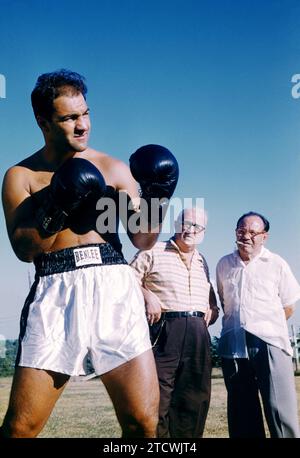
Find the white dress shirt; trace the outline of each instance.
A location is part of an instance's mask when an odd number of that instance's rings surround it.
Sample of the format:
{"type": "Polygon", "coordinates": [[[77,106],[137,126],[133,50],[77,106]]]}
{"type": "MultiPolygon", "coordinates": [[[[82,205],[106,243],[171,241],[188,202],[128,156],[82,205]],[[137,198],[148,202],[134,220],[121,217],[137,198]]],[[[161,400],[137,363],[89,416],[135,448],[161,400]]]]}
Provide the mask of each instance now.
{"type": "Polygon", "coordinates": [[[217,265],[217,284],[219,296],[224,308],[221,336],[219,343],[219,352],[222,357],[229,358],[244,358],[248,357],[245,339],[245,330],[258,337],[269,344],[282,349],[288,354],[292,356],[292,348],[289,340],[287,323],[284,311],[284,307],[294,304],[300,297],[300,287],[286,261],[276,254],[263,247],[260,253],[246,265],[242,260],[238,251],[223,257],[217,265]]]}

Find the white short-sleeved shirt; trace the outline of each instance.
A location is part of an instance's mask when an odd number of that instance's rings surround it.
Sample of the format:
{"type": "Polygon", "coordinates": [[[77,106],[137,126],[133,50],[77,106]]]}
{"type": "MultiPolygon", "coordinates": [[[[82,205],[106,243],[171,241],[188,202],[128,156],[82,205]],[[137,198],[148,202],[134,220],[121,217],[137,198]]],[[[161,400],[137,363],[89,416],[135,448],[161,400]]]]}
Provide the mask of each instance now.
{"type": "Polygon", "coordinates": [[[229,358],[244,358],[248,356],[245,341],[245,330],[258,337],[264,341],[279,348],[292,356],[292,350],[288,334],[288,329],[284,311],[285,306],[293,305],[300,297],[300,286],[286,261],[276,254],[263,247],[260,253],[246,265],[242,260],[238,251],[223,257],[217,265],[217,284],[219,296],[224,308],[221,336],[219,344],[219,352],[221,356],[229,358]]]}

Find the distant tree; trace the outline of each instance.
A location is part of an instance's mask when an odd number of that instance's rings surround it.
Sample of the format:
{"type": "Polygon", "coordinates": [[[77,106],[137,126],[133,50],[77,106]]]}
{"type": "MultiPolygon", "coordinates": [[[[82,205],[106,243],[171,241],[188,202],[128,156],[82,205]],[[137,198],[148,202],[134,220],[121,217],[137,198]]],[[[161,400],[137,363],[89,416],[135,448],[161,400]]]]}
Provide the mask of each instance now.
{"type": "Polygon", "coordinates": [[[87,355],[86,359],[86,363],[87,375],[90,374],[94,373],[95,371],[94,367],[93,366],[91,359],[89,355],[87,355]]]}
{"type": "Polygon", "coordinates": [[[218,350],[217,352],[218,346],[219,338],[215,336],[213,336],[211,340],[211,349],[212,363],[213,367],[221,367],[221,359],[219,355],[218,354],[218,350]]]}
{"type": "Polygon", "coordinates": [[[13,375],[14,371],[15,360],[16,358],[18,346],[18,340],[6,340],[5,343],[5,351],[1,351],[0,364],[0,377],[4,377],[13,375]]]}

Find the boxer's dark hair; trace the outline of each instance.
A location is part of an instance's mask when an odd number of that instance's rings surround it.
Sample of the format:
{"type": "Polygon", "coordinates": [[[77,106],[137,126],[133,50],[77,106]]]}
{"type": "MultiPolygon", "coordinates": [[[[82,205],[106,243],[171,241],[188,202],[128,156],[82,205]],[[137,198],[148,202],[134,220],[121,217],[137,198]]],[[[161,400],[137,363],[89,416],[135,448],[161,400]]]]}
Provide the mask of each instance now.
{"type": "Polygon", "coordinates": [[[269,221],[262,215],[256,212],[251,211],[249,212],[244,214],[239,218],[237,222],[236,229],[238,228],[241,223],[246,217],[255,216],[259,217],[263,222],[264,226],[264,231],[267,232],[269,231],[270,227],[269,221]]]}
{"type": "Polygon", "coordinates": [[[39,115],[50,121],[53,113],[53,100],[62,95],[76,95],[81,93],[86,100],[87,88],[84,77],[77,73],[66,69],[61,69],[53,72],[40,75],[37,80],[36,84],[31,94],[31,104],[36,118],[39,115]]]}

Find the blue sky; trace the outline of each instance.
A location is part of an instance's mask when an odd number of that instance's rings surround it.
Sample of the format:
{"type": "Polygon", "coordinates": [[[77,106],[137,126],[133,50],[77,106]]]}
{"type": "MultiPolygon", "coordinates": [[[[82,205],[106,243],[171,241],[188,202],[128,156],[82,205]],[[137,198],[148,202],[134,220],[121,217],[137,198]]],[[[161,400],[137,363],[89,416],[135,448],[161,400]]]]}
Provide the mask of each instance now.
{"type": "MultiPolygon", "coordinates": [[[[35,122],[30,105],[30,93],[39,74],[63,67],[85,74],[89,88],[88,103],[91,109],[92,129],[90,145],[128,162],[129,155],[144,143],[159,143],[172,150],[180,164],[180,178],[176,193],[177,197],[203,197],[209,216],[206,238],[201,248],[209,263],[213,278],[215,266],[219,258],[234,249],[234,225],[239,215],[250,210],[262,212],[270,219],[271,227],[268,247],[283,256],[290,264],[296,276],[300,281],[300,211],[300,100],[291,97],[292,75],[300,72],[300,10],[298,1],[257,1],[147,0],[49,1],[0,0],[0,73],[6,78],[6,99],[0,98],[1,180],[6,169],[42,146],[42,136],[35,122]]],[[[28,288],[28,268],[32,273],[32,267],[17,260],[8,242],[2,213],[0,219],[1,264],[0,269],[1,304],[0,309],[0,333],[10,338],[17,336],[19,316],[28,288]]],[[[124,252],[129,259],[136,251],[124,237],[124,252]]],[[[300,326],[300,307],[292,321],[300,326]]],[[[215,325],[211,333],[217,335],[220,325],[215,325]]]]}

